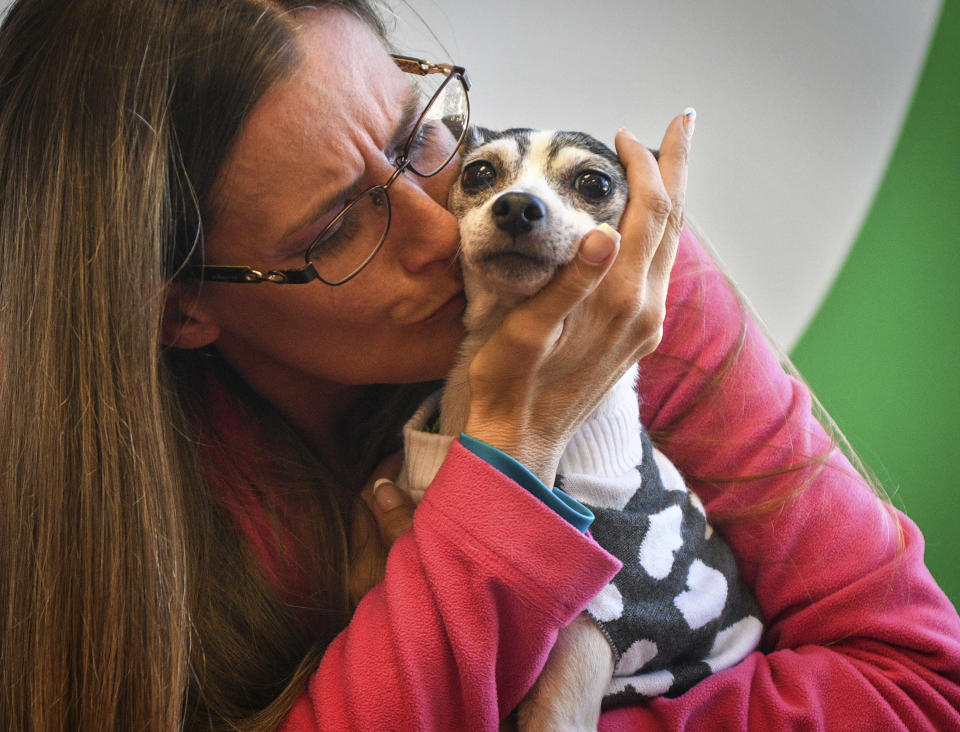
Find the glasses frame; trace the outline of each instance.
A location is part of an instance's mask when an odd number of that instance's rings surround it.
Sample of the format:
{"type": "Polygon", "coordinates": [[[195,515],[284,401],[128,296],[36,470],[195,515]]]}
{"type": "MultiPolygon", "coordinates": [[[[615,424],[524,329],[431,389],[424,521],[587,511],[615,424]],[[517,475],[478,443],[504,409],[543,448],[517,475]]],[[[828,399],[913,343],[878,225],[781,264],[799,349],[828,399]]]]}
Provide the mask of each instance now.
{"type": "Polygon", "coordinates": [[[446,77],[424,107],[394,164],[396,168],[385,183],[369,187],[351,199],[317,236],[306,250],[305,255],[306,264],[303,268],[261,271],[250,266],[230,266],[197,264],[186,267],[184,272],[192,278],[213,282],[244,283],[304,284],[316,280],[330,286],[339,286],[353,279],[365,268],[381,249],[389,231],[391,220],[391,207],[388,189],[407,169],[422,178],[429,178],[441,172],[456,156],[466,136],[470,117],[469,91],[471,86],[465,67],[443,63],[437,64],[412,57],[392,55],[393,61],[403,72],[421,76],[443,72],[446,77]],[[326,235],[337,227],[353,206],[366,197],[377,192],[382,192],[387,206],[386,214],[387,220],[380,240],[361,264],[345,277],[335,280],[325,279],[316,269],[310,258],[326,235]],[[432,173],[425,175],[414,168],[408,156],[410,148],[422,125],[427,113],[447,86],[454,79],[461,83],[465,93],[466,115],[464,128],[449,157],[432,173]]]}

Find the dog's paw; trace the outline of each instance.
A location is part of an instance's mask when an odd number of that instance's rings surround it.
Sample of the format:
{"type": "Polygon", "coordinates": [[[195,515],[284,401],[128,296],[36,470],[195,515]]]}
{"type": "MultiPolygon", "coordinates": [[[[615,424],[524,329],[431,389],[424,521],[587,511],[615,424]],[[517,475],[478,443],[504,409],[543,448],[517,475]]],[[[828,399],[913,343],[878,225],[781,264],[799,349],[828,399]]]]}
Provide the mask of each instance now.
{"type": "Polygon", "coordinates": [[[592,719],[571,717],[565,713],[558,714],[556,708],[547,708],[533,699],[525,699],[519,706],[516,715],[516,732],[597,732],[598,716],[592,719]]]}
{"type": "Polygon", "coordinates": [[[587,615],[581,614],[568,626],[560,631],[557,640],[537,681],[517,709],[517,732],[589,732],[597,729],[602,699],[610,680],[614,667],[612,651],[604,635],[587,615]]]}

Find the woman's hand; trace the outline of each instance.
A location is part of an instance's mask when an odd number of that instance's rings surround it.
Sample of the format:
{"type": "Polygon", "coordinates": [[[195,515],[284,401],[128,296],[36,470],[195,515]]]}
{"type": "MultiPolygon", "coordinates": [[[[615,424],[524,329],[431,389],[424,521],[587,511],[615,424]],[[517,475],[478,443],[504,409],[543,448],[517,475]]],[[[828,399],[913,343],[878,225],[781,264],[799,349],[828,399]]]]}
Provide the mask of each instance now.
{"type": "Polygon", "coordinates": [[[557,463],[569,439],[603,396],[631,365],[654,350],[661,340],[668,284],[682,226],[693,113],[675,117],[664,136],[658,159],[631,134],[621,129],[616,138],[617,152],[628,173],[629,199],[620,225],[621,241],[598,229],[585,236],[577,258],[558,273],[542,291],[511,312],[494,335],[477,354],[470,367],[471,407],[465,432],[514,456],[548,485],[553,484],[557,463]]]}
{"type": "Polygon", "coordinates": [[[357,506],[350,538],[350,569],[349,586],[352,603],[356,605],[367,591],[383,579],[387,554],[394,541],[411,526],[415,506],[411,498],[394,484],[402,463],[402,454],[396,453],[380,464],[361,492],[364,503],[357,506]]]}

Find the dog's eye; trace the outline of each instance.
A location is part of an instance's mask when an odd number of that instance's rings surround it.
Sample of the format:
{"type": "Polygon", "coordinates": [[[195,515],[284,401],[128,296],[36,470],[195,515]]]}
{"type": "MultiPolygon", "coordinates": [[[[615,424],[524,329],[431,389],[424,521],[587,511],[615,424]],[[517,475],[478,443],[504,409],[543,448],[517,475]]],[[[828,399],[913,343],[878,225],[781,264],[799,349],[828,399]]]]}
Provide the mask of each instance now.
{"type": "Polygon", "coordinates": [[[468,191],[475,191],[490,187],[495,183],[497,176],[495,168],[489,162],[478,160],[466,166],[463,171],[461,178],[461,183],[463,188],[468,191]]]}
{"type": "Polygon", "coordinates": [[[583,196],[589,200],[594,201],[598,201],[608,196],[612,189],[612,183],[609,177],[597,171],[589,170],[583,172],[578,175],[574,182],[574,188],[583,196]]]}

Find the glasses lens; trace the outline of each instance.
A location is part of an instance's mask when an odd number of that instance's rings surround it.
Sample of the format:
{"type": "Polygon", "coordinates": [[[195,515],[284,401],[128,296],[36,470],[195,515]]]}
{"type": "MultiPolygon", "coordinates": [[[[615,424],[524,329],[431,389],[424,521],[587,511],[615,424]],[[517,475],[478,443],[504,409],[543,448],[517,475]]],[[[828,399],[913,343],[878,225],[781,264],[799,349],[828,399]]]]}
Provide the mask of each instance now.
{"type": "Polygon", "coordinates": [[[425,98],[432,99],[422,115],[421,121],[410,140],[407,153],[411,168],[421,177],[428,177],[437,173],[452,159],[465,135],[469,117],[469,106],[466,88],[459,76],[439,77],[441,86],[437,92],[437,74],[421,79],[421,92],[425,98]]]}
{"type": "Polygon", "coordinates": [[[384,240],[390,221],[390,203],[385,189],[379,185],[368,190],[344,209],[324,230],[311,246],[308,257],[321,279],[329,284],[340,284],[357,274],[374,256],[384,240]]]}

